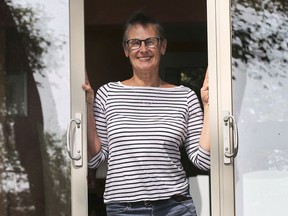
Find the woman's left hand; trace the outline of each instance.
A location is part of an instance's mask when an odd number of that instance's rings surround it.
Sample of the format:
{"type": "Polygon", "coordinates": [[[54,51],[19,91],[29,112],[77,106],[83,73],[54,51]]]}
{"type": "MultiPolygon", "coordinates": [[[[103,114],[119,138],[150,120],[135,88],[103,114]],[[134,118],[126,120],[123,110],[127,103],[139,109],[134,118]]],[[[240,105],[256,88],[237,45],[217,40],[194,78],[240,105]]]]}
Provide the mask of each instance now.
{"type": "Polygon", "coordinates": [[[201,90],[201,97],[204,108],[205,107],[209,105],[209,79],[208,68],[207,68],[205,77],[201,90]]]}

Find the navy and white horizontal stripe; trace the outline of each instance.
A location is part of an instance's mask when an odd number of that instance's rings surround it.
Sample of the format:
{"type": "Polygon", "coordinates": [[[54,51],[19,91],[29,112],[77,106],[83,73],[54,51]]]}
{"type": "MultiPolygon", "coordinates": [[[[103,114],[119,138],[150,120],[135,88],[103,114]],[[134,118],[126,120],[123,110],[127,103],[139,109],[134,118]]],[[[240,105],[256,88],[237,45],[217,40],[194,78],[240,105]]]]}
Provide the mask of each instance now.
{"type": "Polygon", "coordinates": [[[121,84],[121,82],[111,82],[100,87],[95,98],[94,110],[97,132],[100,138],[102,147],[100,152],[91,159],[88,164],[90,168],[98,167],[103,160],[108,159],[108,168],[104,198],[105,203],[112,202],[131,202],[145,200],[155,200],[168,198],[175,194],[184,193],[188,190],[188,182],[180,160],[179,146],[184,144],[189,158],[195,166],[203,170],[208,170],[210,167],[210,157],[209,153],[200,147],[199,142],[203,121],[203,114],[196,94],[189,88],[182,86],[171,88],[143,87],[132,87],[121,84]]]}

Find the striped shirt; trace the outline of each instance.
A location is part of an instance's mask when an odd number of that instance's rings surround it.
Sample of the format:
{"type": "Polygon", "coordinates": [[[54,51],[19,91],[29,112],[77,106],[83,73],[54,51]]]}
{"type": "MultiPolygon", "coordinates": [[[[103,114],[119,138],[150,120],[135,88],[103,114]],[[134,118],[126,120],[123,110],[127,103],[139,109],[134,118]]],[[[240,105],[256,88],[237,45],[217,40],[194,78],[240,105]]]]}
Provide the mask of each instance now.
{"type": "Polygon", "coordinates": [[[203,170],[209,170],[210,166],[210,154],[199,146],[199,140],[203,123],[203,113],[200,107],[199,101],[195,93],[190,89],[183,86],[179,86],[170,88],[148,87],[138,87],[126,86],[119,82],[111,82],[100,87],[97,92],[94,105],[94,114],[96,123],[97,133],[101,141],[101,151],[90,160],[88,164],[90,168],[98,167],[104,160],[108,159],[108,169],[104,197],[104,203],[115,202],[134,202],[138,201],[167,199],[176,194],[182,194],[188,192],[188,181],[184,170],[180,160],[180,153],[179,149],[180,145],[184,145],[189,158],[195,166],[203,170]]]}

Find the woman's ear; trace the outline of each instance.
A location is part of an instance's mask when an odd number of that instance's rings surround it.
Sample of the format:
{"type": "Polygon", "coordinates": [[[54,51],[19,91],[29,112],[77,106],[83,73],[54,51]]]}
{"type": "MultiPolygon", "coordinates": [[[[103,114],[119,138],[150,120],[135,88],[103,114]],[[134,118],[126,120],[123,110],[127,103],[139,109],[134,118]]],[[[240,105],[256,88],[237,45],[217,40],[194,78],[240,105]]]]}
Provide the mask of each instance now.
{"type": "Polygon", "coordinates": [[[129,52],[127,48],[123,46],[125,56],[128,57],[129,57],[129,52]]]}
{"type": "Polygon", "coordinates": [[[167,45],[167,41],[168,40],[164,39],[161,44],[161,54],[164,55],[166,51],[167,45]]]}
{"type": "Polygon", "coordinates": [[[128,59],[129,55],[129,49],[128,51],[127,46],[123,41],[122,45],[124,52],[125,55],[128,59]]]}

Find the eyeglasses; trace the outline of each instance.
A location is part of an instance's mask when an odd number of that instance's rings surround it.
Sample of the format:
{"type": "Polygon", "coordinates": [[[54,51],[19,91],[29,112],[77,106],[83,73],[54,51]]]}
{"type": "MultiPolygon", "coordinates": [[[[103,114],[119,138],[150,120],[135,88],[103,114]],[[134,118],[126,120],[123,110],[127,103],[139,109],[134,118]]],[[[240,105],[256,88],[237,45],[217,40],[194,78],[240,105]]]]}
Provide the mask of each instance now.
{"type": "Polygon", "coordinates": [[[142,44],[143,41],[145,45],[145,46],[149,48],[153,48],[157,47],[161,39],[160,37],[150,37],[144,40],[136,39],[131,39],[126,41],[127,46],[132,50],[136,50],[140,48],[142,44]]]}

